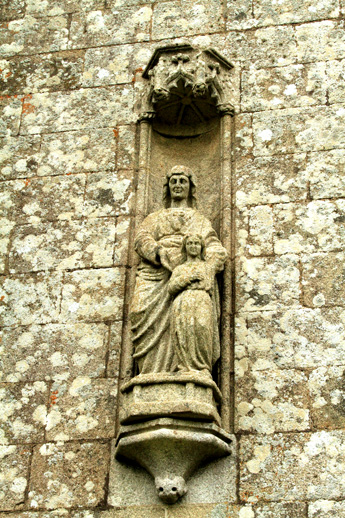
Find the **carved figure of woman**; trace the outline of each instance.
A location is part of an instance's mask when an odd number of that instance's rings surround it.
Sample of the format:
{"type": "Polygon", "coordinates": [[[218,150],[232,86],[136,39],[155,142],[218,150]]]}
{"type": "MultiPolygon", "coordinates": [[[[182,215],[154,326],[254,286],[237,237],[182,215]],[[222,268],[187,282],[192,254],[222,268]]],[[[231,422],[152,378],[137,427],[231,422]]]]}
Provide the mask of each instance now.
{"type": "MultiPolygon", "coordinates": [[[[199,234],[205,242],[205,258],[210,276],[214,282],[215,274],[222,270],[227,254],[220,242],[209,220],[196,210],[196,187],[192,172],[189,168],[182,166],[175,166],[167,175],[163,190],[163,200],[165,208],[151,214],[145,218],[138,230],[135,241],[135,248],[141,259],[137,272],[136,283],[130,309],[130,315],[132,327],[132,340],[134,348],[134,357],[138,365],[140,373],[161,372],[171,372],[176,370],[176,359],[170,337],[170,316],[172,297],[168,290],[168,284],[171,273],[176,267],[183,263],[182,242],[185,236],[194,233],[199,234]]],[[[213,301],[215,311],[219,316],[219,300],[217,288],[215,286],[213,301]]],[[[214,356],[219,356],[219,341],[217,353],[214,349],[214,356]]]]}
{"type": "Polygon", "coordinates": [[[203,238],[198,235],[191,234],[184,237],[182,247],[182,253],[185,257],[185,262],[174,269],[168,284],[168,289],[171,294],[176,297],[171,307],[170,334],[171,341],[177,360],[177,370],[182,371],[199,371],[210,376],[214,364],[218,357],[218,328],[217,315],[211,298],[214,282],[205,259],[205,244],[203,238]]]}

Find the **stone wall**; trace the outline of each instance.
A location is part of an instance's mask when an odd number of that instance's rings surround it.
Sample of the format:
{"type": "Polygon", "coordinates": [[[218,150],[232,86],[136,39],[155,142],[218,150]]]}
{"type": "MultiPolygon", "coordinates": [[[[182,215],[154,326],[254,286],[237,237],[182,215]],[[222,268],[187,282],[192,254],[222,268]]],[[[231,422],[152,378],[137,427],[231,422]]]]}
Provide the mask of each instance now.
{"type": "Polygon", "coordinates": [[[1,200],[0,239],[2,354],[0,459],[0,518],[189,518],[345,518],[345,403],[344,399],[345,343],[344,225],[345,217],[345,59],[344,0],[227,0],[156,0],[5,0],[0,7],[1,140],[0,151],[0,178],[1,200]],[[127,313],[124,306],[129,230],[134,208],[136,112],[143,85],[141,73],[156,47],[186,40],[193,45],[213,46],[234,64],[239,83],[234,130],[234,173],[236,177],[236,221],[235,416],[233,427],[237,439],[235,489],[222,504],[161,506],[111,509],[108,493],[114,434],[122,323],[127,313]]]}

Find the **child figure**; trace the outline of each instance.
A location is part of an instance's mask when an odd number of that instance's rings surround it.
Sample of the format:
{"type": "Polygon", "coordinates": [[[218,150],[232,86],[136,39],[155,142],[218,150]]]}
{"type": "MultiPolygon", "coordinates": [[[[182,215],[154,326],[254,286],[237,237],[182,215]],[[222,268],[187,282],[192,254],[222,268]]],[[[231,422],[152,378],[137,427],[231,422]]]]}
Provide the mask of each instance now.
{"type": "Polygon", "coordinates": [[[211,296],[214,280],[214,274],[205,260],[205,244],[201,236],[191,234],[184,237],[182,248],[182,253],[185,257],[185,262],[174,269],[168,284],[168,289],[171,294],[176,296],[172,304],[171,313],[170,328],[172,345],[177,359],[177,367],[179,371],[196,371],[211,376],[212,367],[219,355],[219,341],[216,311],[211,296]]]}

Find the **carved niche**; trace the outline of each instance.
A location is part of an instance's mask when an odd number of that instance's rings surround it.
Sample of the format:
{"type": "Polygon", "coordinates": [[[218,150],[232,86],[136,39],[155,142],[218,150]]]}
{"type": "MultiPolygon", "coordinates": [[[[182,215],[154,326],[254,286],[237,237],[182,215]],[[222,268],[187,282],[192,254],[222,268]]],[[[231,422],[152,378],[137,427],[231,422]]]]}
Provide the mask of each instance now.
{"type": "MultiPolygon", "coordinates": [[[[154,478],[158,497],[166,503],[173,504],[187,492],[187,480],[200,465],[230,453],[232,439],[228,432],[229,414],[229,365],[230,345],[229,326],[231,299],[231,271],[229,264],[231,237],[231,157],[231,117],[234,112],[232,100],[231,64],[214,49],[195,49],[190,44],[156,49],[142,76],[148,81],[139,118],[140,139],[135,234],[132,247],[136,252],[132,270],[136,274],[129,279],[131,291],[128,325],[123,348],[121,399],[119,418],[121,426],[117,437],[116,458],[123,461],[130,460],[145,468],[154,478]],[[215,134],[221,132],[215,139],[219,157],[216,167],[220,193],[216,220],[211,221],[196,208],[198,190],[193,169],[179,163],[182,146],[188,144],[191,153],[184,153],[190,162],[199,163],[196,137],[215,134]],[[170,159],[172,166],[162,174],[162,201],[157,211],[149,211],[153,167],[163,171],[170,159]],[[155,153],[154,134],[163,138],[163,162],[160,158],[162,151],[155,153]],[[219,290],[219,274],[224,270],[221,297],[219,290]],[[164,149],[171,154],[164,163],[164,149]],[[218,221],[218,235],[213,221],[218,221]]],[[[207,183],[207,178],[199,167],[199,176],[207,183]]]]}
{"type": "Polygon", "coordinates": [[[232,104],[232,84],[229,80],[229,74],[233,66],[214,49],[196,49],[189,45],[175,45],[175,46],[159,48],[154,53],[142,76],[149,80],[143,101],[143,109],[138,120],[147,119],[155,119],[155,124],[160,124],[169,132],[177,133],[183,126],[192,128],[224,114],[234,115],[234,108],[232,104]]]}

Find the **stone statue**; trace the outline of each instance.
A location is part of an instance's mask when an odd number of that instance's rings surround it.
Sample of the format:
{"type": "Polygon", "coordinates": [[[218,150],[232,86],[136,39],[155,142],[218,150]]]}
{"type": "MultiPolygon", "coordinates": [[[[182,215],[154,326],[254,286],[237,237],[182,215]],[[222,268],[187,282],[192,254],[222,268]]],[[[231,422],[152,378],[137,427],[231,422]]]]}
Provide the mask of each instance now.
{"type": "Polygon", "coordinates": [[[216,308],[212,301],[211,296],[214,286],[214,271],[209,268],[205,260],[205,243],[202,236],[191,234],[184,237],[182,247],[182,253],[185,257],[185,262],[174,269],[168,284],[168,290],[171,294],[176,296],[171,308],[170,327],[170,340],[176,358],[178,371],[198,371],[210,376],[213,366],[219,355],[218,322],[216,308]]]}
{"type": "Polygon", "coordinates": [[[220,353],[218,325],[220,307],[218,290],[215,275],[222,270],[227,255],[208,219],[196,210],[196,187],[192,171],[185,166],[175,166],[167,175],[163,190],[163,200],[165,208],[147,216],[139,228],[135,241],[135,248],[141,259],[137,272],[136,284],[130,310],[134,351],[133,355],[138,365],[140,374],[170,372],[181,370],[192,370],[210,372],[220,353]],[[195,316],[194,328],[185,320],[192,316],[193,311],[195,316]]]}

